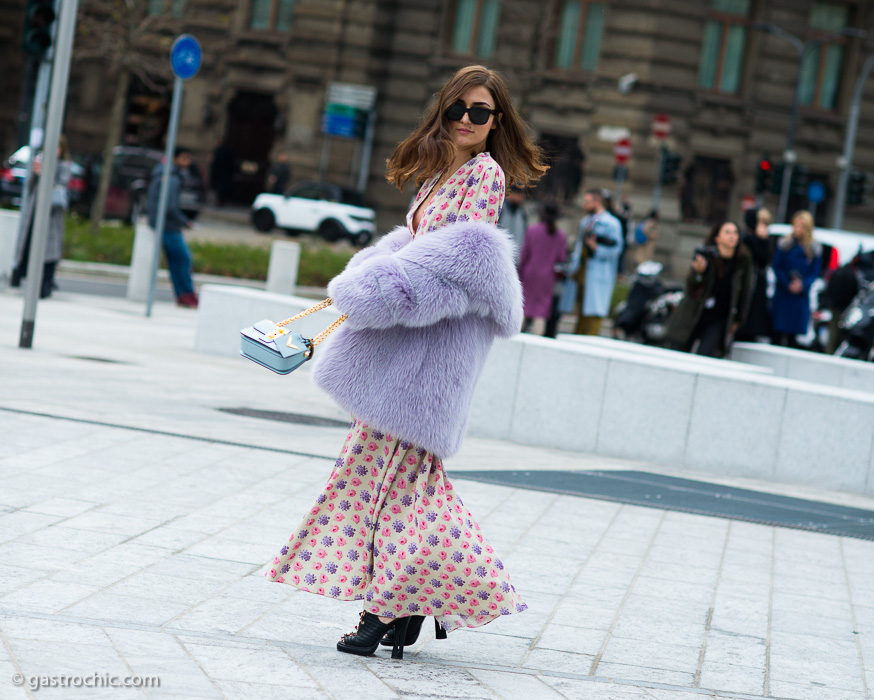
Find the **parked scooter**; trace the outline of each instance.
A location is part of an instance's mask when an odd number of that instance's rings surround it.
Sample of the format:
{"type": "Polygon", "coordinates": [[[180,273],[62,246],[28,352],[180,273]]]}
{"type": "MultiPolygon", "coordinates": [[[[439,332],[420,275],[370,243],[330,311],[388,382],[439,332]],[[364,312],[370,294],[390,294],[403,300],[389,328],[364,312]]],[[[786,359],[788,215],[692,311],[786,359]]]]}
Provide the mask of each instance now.
{"type": "Polygon", "coordinates": [[[834,352],[835,356],[866,361],[874,361],[874,281],[861,290],[844,312],[838,324],[843,340],[834,352]]]}
{"type": "Polygon", "coordinates": [[[616,310],[614,324],[618,337],[648,344],[660,344],[664,341],[668,318],[682,297],[681,287],[677,285],[665,285],[659,276],[663,269],[662,264],[654,261],[645,261],[636,268],[627,299],[618,305],[616,310]]]}

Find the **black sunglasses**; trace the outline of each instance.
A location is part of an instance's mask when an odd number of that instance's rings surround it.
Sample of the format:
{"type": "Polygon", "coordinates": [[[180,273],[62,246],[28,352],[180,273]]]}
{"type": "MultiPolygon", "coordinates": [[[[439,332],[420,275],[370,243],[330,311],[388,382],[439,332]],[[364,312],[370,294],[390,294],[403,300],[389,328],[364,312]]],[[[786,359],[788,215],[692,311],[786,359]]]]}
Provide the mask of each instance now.
{"type": "Polygon", "coordinates": [[[452,121],[460,121],[464,116],[466,112],[469,116],[470,122],[475,125],[482,125],[486,124],[491,116],[498,113],[498,110],[475,106],[469,108],[460,103],[455,103],[448,108],[445,113],[447,118],[452,121]]]}

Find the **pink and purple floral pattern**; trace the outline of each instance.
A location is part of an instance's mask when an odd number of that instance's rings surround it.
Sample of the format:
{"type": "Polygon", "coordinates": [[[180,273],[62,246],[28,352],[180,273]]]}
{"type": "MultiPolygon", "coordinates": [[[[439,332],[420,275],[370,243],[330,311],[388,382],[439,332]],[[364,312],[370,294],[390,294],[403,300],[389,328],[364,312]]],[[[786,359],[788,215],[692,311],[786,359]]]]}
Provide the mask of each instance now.
{"type": "Polygon", "coordinates": [[[502,169],[491,157],[488,152],[482,152],[460,167],[431,198],[426,204],[417,229],[413,230],[413,221],[415,213],[434,187],[444,177],[442,170],[423,184],[407,216],[407,225],[414,237],[433,231],[443,225],[467,221],[480,221],[495,224],[500,214],[505,195],[505,178],[502,169]]]}
{"type": "Polygon", "coordinates": [[[486,624],[500,616],[523,611],[527,607],[511,583],[507,571],[445,475],[441,461],[421,448],[375,429],[361,421],[354,421],[325,489],[265,574],[273,581],[295,585],[303,590],[342,600],[363,600],[366,611],[385,617],[416,615],[436,616],[447,631],[486,624]]]}

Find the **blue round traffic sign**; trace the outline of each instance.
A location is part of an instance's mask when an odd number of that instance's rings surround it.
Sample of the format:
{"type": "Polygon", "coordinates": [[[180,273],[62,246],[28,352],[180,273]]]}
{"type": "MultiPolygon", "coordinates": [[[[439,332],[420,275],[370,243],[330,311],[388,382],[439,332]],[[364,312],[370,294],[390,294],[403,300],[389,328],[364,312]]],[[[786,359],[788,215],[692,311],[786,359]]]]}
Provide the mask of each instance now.
{"type": "Polygon", "coordinates": [[[172,69],[175,75],[181,79],[186,80],[195,76],[200,67],[202,54],[200,45],[196,39],[191,35],[183,34],[176,39],[171,50],[170,60],[172,69]]]}
{"type": "Polygon", "coordinates": [[[812,203],[818,204],[824,201],[826,193],[825,187],[821,181],[813,181],[808,185],[807,192],[807,199],[812,203]]]}

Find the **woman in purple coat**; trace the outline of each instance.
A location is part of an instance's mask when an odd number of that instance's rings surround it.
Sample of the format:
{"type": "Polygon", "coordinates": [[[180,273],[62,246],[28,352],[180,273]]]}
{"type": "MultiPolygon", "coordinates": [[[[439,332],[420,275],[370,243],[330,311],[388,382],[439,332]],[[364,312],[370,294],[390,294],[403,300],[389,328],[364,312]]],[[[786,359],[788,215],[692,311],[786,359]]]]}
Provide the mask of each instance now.
{"type": "Polygon", "coordinates": [[[415,642],[425,616],[434,616],[438,638],[457,628],[478,626],[527,608],[510,582],[509,574],[447,478],[441,462],[458,450],[466,427],[473,390],[494,338],[514,336],[522,322],[521,294],[510,238],[495,226],[503,201],[505,180],[523,187],[545,172],[539,150],[529,141],[501,76],[479,65],[461,69],[449,80],[415,132],[398,146],[388,162],[388,180],[401,189],[411,180],[421,187],[404,225],[356,255],[328,287],[330,298],[348,319],[314,359],[313,380],[354,416],[351,428],[326,487],[266,572],[269,579],[340,600],[364,601],[358,629],[342,637],[336,648],[347,653],[370,656],[381,643],[393,647],[393,658],[403,658],[403,647],[415,642]]]}
{"type": "Polygon", "coordinates": [[[531,323],[527,331],[535,335],[544,335],[546,327],[546,319],[550,316],[553,302],[553,293],[556,279],[555,266],[565,260],[567,255],[565,233],[557,227],[556,222],[560,214],[558,204],[548,202],[541,205],[540,212],[541,222],[533,225],[527,229],[518,265],[518,270],[523,290],[525,321],[531,323]]]}

